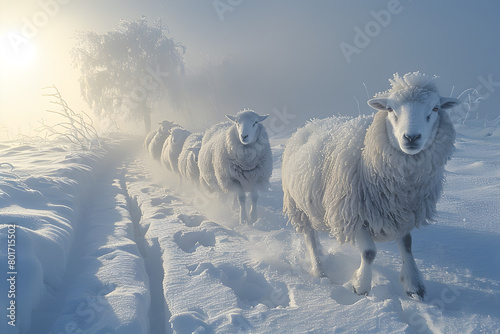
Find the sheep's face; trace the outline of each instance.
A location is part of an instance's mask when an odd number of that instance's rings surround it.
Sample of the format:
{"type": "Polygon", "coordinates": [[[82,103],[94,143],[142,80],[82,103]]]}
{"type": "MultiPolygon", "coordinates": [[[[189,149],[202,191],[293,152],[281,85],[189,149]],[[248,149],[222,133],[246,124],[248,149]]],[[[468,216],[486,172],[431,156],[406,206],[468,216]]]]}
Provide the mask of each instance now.
{"type": "Polygon", "coordinates": [[[369,100],[368,104],[375,109],[388,111],[386,123],[388,136],[392,145],[407,154],[413,155],[418,153],[423,149],[429,146],[433,140],[438,127],[439,110],[451,108],[459,104],[459,100],[452,98],[441,97],[436,93],[428,91],[424,91],[417,94],[408,94],[411,98],[399,92],[395,92],[387,98],[377,98],[369,100]]]}
{"type": "Polygon", "coordinates": [[[236,126],[240,142],[244,145],[247,145],[255,142],[259,134],[260,128],[259,123],[266,119],[270,115],[261,116],[254,112],[249,110],[241,112],[234,116],[230,115],[225,116],[232,121],[236,126]]]}
{"type": "Polygon", "coordinates": [[[185,130],[184,130],[180,128],[174,128],[170,130],[170,135],[169,139],[173,146],[178,145],[179,145],[184,143],[185,135],[185,130]]]}

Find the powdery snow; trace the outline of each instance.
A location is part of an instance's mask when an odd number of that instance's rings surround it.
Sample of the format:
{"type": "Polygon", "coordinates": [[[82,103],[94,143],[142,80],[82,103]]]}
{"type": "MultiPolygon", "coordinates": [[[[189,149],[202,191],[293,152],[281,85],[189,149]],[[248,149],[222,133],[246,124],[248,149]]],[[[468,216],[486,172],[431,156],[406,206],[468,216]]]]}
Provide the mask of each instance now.
{"type": "Polygon", "coordinates": [[[217,333],[226,332],[279,333],[304,332],[327,333],[353,332],[384,333],[497,333],[500,326],[500,284],[499,181],[500,143],[497,130],[489,131],[460,127],[455,151],[446,168],[447,181],[438,208],[438,223],[413,231],[413,251],[428,291],[427,301],[420,302],[407,298],[398,281],[400,265],[399,251],[394,243],[377,243],[378,253],[374,263],[373,288],[368,297],[352,294],[349,281],[360,262],[357,250],[351,245],[341,246],[326,234],[319,235],[326,255],[322,258],[328,278],[318,279],[307,273],[310,267],[302,239],[282,217],[281,158],[284,140],[272,140],[274,167],[270,190],[259,198],[260,219],[252,226],[238,225],[237,210],[189,189],[176,193],[177,179],[144,152],[139,139],[133,144],[125,139],[108,139],[106,148],[90,152],[74,151],[58,146],[11,143],[0,144],[0,197],[0,268],[6,278],[8,270],[8,224],[16,224],[16,327],[8,325],[9,281],[0,280],[0,333],[217,333]]]}

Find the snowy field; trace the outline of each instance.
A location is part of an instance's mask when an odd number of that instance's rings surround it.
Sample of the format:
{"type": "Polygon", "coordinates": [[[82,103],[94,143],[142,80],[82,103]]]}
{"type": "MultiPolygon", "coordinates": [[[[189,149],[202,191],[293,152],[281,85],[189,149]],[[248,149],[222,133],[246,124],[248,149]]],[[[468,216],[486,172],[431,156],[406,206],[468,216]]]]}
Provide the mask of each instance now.
{"type": "Polygon", "coordinates": [[[318,279],[309,274],[310,265],[303,241],[282,216],[281,160],[285,139],[272,139],[274,167],[270,190],[259,198],[261,218],[252,226],[240,226],[235,209],[192,191],[188,185],[178,189],[177,179],[146,155],[139,139],[108,138],[103,148],[88,152],[72,150],[59,145],[11,142],[0,143],[0,307],[0,333],[131,333],[349,333],[500,333],[500,132],[497,128],[483,129],[462,126],[457,128],[456,152],[447,166],[444,193],[438,205],[438,221],[413,232],[413,251],[429,293],[424,303],[409,299],[399,283],[400,255],[395,243],[379,243],[377,257],[374,263],[373,288],[368,297],[352,294],[349,281],[360,261],[358,251],[351,245],[340,246],[327,235],[320,235],[328,278],[318,279]]]}

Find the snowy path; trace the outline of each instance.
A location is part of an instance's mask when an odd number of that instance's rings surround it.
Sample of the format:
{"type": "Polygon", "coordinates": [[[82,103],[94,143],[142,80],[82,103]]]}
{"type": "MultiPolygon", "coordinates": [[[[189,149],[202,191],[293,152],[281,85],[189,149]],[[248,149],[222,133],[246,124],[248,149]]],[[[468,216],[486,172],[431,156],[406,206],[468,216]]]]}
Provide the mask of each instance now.
{"type": "MultiPolygon", "coordinates": [[[[457,151],[447,167],[447,185],[439,204],[439,223],[414,231],[414,253],[428,289],[428,298],[424,303],[408,299],[398,282],[400,264],[399,253],[394,243],[376,244],[379,250],[374,265],[373,290],[367,298],[351,293],[349,280],[359,263],[358,251],[350,245],[340,246],[325,234],[320,236],[325,254],[323,258],[329,279],[314,278],[308,272],[309,265],[301,235],[296,234],[281,214],[281,173],[280,159],[283,146],[276,141],[273,148],[274,170],[270,191],[260,197],[261,219],[253,226],[240,226],[232,209],[189,189],[176,192],[176,179],[139,151],[126,154],[122,149],[130,144],[116,146],[114,150],[88,156],[70,155],[74,160],[67,160],[67,151],[5,148],[1,160],[21,167],[26,176],[8,178],[5,172],[0,188],[4,193],[0,214],[1,224],[16,220],[19,238],[29,234],[32,246],[25,249],[26,265],[38,262],[40,269],[37,275],[18,275],[20,298],[28,307],[18,314],[18,320],[32,318],[31,326],[0,327],[2,333],[192,333],[250,332],[263,333],[400,332],[411,333],[498,333],[500,326],[500,292],[499,175],[500,145],[495,138],[477,139],[460,136],[457,141],[457,151]],[[50,170],[45,162],[36,164],[41,158],[59,162],[50,170]]],[[[0,228],[0,237],[4,239],[6,229],[0,228]]]]}

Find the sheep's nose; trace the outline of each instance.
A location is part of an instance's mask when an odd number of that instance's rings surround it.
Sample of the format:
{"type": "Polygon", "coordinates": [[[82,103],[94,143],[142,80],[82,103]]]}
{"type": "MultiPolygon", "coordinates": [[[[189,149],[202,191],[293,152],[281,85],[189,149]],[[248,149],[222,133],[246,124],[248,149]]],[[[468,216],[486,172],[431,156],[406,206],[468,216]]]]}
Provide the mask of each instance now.
{"type": "Polygon", "coordinates": [[[412,135],[404,134],[404,138],[409,142],[414,142],[421,138],[421,134],[414,134],[412,135]]]}
{"type": "Polygon", "coordinates": [[[241,138],[244,139],[248,138],[248,135],[242,135],[241,138]]]}

